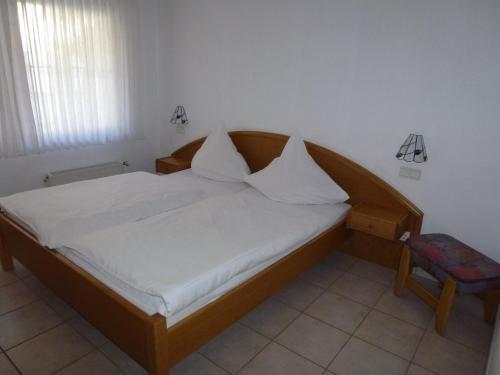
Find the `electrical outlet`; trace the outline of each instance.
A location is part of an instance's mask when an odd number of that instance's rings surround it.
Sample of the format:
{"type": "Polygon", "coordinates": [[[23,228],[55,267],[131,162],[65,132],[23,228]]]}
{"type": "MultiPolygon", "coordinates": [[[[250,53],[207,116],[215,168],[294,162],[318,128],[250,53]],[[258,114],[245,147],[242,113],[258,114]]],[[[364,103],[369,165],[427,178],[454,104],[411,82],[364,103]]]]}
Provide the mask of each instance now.
{"type": "Polygon", "coordinates": [[[176,127],[176,133],[179,134],[185,134],[185,125],[183,124],[177,124],[176,127]]]}
{"type": "Polygon", "coordinates": [[[401,167],[399,172],[399,176],[402,177],[411,179],[416,180],[420,180],[421,176],[421,170],[419,169],[402,166],[401,167]]]}

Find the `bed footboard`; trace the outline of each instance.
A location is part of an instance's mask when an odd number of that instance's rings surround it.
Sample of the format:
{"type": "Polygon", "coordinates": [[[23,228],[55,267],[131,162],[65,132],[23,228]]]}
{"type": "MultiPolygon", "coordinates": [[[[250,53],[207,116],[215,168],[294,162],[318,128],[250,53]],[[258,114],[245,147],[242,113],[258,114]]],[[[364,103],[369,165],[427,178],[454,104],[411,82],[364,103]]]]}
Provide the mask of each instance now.
{"type": "Polygon", "coordinates": [[[13,269],[13,259],[12,255],[8,252],[6,247],[2,238],[2,232],[3,232],[1,227],[2,223],[0,223],[0,261],[2,269],[2,270],[7,271],[12,271],[13,269]]]}
{"type": "Polygon", "coordinates": [[[18,260],[60,297],[77,311],[117,345],[126,352],[153,375],[167,375],[169,366],[168,359],[166,318],[160,315],[149,316],[109,288],[58,253],[42,246],[33,236],[17,225],[4,215],[0,213],[0,252],[3,270],[13,270],[13,256],[18,260]]]}

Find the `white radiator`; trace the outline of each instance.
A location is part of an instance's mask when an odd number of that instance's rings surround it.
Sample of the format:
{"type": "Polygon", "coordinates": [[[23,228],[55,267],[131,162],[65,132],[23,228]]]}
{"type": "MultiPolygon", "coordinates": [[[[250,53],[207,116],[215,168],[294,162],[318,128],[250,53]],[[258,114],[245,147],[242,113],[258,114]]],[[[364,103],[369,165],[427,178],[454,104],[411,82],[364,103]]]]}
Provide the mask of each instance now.
{"type": "Polygon", "coordinates": [[[106,163],[83,167],[72,169],[51,172],[45,176],[44,181],[47,186],[51,186],[60,185],[72,182],[97,178],[123,173],[128,165],[128,162],[110,162],[106,163]]]}

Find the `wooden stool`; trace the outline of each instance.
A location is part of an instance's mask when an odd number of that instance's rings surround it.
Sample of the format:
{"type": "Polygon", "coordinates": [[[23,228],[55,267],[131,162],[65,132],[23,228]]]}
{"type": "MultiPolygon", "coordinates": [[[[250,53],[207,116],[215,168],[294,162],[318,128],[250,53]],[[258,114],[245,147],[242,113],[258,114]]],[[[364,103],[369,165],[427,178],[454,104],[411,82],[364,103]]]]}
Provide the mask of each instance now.
{"type": "Polygon", "coordinates": [[[403,249],[397,280],[394,289],[395,295],[400,296],[407,287],[436,311],[436,330],[440,335],[444,335],[449,317],[456,293],[463,294],[477,294],[483,299],[484,307],[484,319],[490,323],[494,322],[500,299],[500,264],[482,254],[450,236],[443,234],[428,234],[411,237],[403,249]],[[419,266],[439,280],[443,285],[441,296],[437,298],[410,276],[413,266],[419,266]]]}

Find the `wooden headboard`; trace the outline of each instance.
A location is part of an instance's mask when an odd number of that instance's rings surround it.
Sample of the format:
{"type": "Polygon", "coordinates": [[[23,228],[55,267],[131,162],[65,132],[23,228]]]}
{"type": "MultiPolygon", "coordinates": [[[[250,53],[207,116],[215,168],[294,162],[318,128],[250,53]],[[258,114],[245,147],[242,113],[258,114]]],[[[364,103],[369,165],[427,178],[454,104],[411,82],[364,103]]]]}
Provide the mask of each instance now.
{"type": "MultiPolygon", "coordinates": [[[[306,141],[307,150],[321,168],[327,172],[350,196],[349,203],[353,205],[362,202],[371,203],[397,211],[408,212],[410,216],[410,231],[415,234],[420,232],[423,214],[418,208],[399,192],[371,172],[350,160],[330,150],[306,141]]],[[[229,133],[236,147],[246,160],[252,172],[259,171],[268,165],[272,160],[280,155],[289,137],[281,134],[253,131],[235,131],[229,133]]],[[[175,151],[172,155],[185,160],[191,160],[206,138],[200,138],[175,151]]]]}

